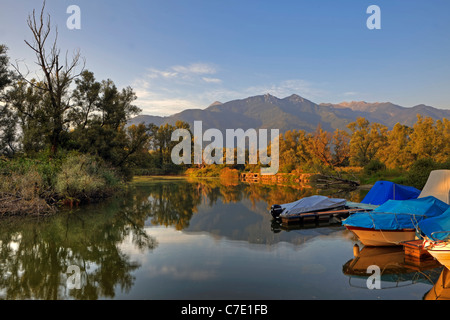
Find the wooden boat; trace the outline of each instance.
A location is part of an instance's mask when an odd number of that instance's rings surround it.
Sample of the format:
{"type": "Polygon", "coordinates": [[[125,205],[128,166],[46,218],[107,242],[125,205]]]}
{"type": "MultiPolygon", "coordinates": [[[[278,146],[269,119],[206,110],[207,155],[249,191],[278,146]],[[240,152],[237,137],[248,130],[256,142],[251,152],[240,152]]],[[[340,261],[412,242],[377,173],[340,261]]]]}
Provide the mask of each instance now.
{"type": "Polygon", "coordinates": [[[430,255],[434,257],[437,261],[447,268],[450,269],[450,243],[447,241],[434,241],[428,239],[424,241],[423,248],[427,250],[430,255]]]}
{"type": "Polygon", "coordinates": [[[416,239],[416,229],[385,230],[372,228],[367,228],[345,225],[347,229],[353,233],[359,240],[363,245],[368,246],[394,246],[401,245],[402,242],[408,241],[416,239]]]}
{"type": "Polygon", "coordinates": [[[343,221],[343,225],[349,230],[354,233],[363,244],[369,246],[391,246],[400,245],[404,242],[416,239],[417,232],[416,232],[419,222],[430,217],[438,216],[447,210],[450,206],[442,201],[432,196],[422,198],[403,200],[389,200],[377,208],[370,212],[355,213],[343,221]]]}
{"type": "Polygon", "coordinates": [[[450,270],[444,267],[438,279],[435,283],[432,289],[430,289],[428,293],[424,296],[424,300],[450,300],[450,270]]]}
{"type": "Polygon", "coordinates": [[[450,170],[436,170],[431,172],[423,189],[417,196],[417,192],[414,188],[393,186],[387,183],[380,184],[378,190],[368,198],[366,202],[373,203],[380,195],[387,194],[392,198],[383,203],[371,213],[357,215],[343,221],[343,224],[359,238],[363,244],[370,246],[384,246],[401,245],[402,242],[414,240],[417,236],[422,237],[417,233],[419,222],[442,215],[449,208],[450,198],[450,170]],[[395,198],[401,191],[401,200],[395,198]]]}

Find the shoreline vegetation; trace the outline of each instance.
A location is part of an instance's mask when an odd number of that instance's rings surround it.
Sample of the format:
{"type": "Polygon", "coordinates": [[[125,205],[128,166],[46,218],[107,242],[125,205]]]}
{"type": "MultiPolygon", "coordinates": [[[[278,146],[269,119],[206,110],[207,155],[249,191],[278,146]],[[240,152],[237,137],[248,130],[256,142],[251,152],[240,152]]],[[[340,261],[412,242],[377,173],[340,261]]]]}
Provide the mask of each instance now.
{"type": "MultiPolygon", "coordinates": [[[[316,131],[290,130],[279,135],[279,171],[275,176],[260,176],[262,163],[249,164],[247,155],[245,164],[173,164],[171,154],[180,141],[172,141],[172,133],[178,129],[191,130],[188,123],[180,121],[159,126],[152,124],[126,125],[130,119],[142,111],[132,103],[137,98],[131,87],[119,89],[111,79],[97,81],[93,72],[85,69],[79,51],[74,54],[72,60],[61,58],[51,26],[50,16],[44,14],[45,1],[41,13],[30,13],[27,22],[32,38],[24,41],[36,55],[36,63],[39,69],[34,78],[29,78],[28,67],[10,64],[6,45],[0,43],[0,216],[13,215],[38,215],[54,213],[61,206],[70,206],[102,200],[124,190],[133,176],[159,176],[182,175],[189,177],[216,177],[225,180],[260,181],[273,184],[282,183],[296,186],[313,183],[322,187],[333,187],[344,185],[354,188],[373,184],[380,179],[422,188],[431,170],[450,169],[450,119],[435,120],[417,115],[417,121],[412,128],[398,123],[391,129],[377,123],[371,123],[364,117],[348,124],[345,130],[325,131],[319,126],[316,131]]],[[[238,150],[223,150],[224,155],[230,151],[236,155],[238,150]]]]}
{"type": "Polygon", "coordinates": [[[107,198],[124,189],[124,181],[114,168],[108,167],[102,160],[89,155],[72,152],[63,157],[57,159],[33,158],[19,158],[11,160],[0,159],[0,174],[2,178],[0,182],[0,216],[27,215],[43,215],[56,213],[59,206],[76,206],[81,204],[95,202],[107,198]]]}

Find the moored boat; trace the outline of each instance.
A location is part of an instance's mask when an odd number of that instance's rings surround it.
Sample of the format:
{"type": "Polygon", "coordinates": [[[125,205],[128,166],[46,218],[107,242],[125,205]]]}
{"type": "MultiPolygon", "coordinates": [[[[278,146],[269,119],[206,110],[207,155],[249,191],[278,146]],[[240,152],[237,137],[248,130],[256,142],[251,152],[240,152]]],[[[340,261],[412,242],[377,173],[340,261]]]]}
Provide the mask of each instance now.
{"type": "Polygon", "coordinates": [[[353,226],[345,225],[347,229],[357,236],[360,242],[366,246],[391,246],[400,245],[402,242],[416,239],[416,229],[410,229],[387,230],[372,228],[355,227],[353,226]]]}
{"type": "Polygon", "coordinates": [[[409,186],[398,184],[388,181],[381,180],[376,182],[361,202],[364,204],[381,205],[389,200],[402,200],[415,199],[419,197],[422,192],[416,188],[409,186]]]}
{"type": "Polygon", "coordinates": [[[278,205],[276,204],[271,206],[271,214],[273,218],[275,218],[300,215],[304,213],[319,212],[324,211],[337,210],[345,208],[346,203],[346,199],[334,198],[330,198],[325,196],[317,195],[313,195],[315,196],[306,197],[290,203],[278,205]]]}
{"type": "Polygon", "coordinates": [[[443,268],[443,269],[438,279],[434,284],[434,285],[427,293],[424,297],[424,300],[450,300],[450,272],[447,268],[443,268]]]}
{"type": "Polygon", "coordinates": [[[433,196],[438,199],[450,205],[450,170],[434,170],[431,171],[426,183],[421,192],[418,198],[426,197],[429,196],[433,196]]]}
{"type": "Polygon", "coordinates": [[[443,265],[450,269],[450,208],[441,215],[437,217],[428,219],[423,221],[419,223],[419,229],[422,235],[425,239],[423,243],[423,248],[427,250],[431,255],[443,265]]]}
{"type": "Polygon", "coordinates": [[[438,216],[447,210],[450,206],[442,201],[432,196],[428,196],[423,198],[404,200],[389,200],[373,210],[368,212],[358,212],[354,213],[342,222],[344,226],[355,234],[364,245],[369,246],[388,246],[401,245],[402,242],[416,239],[417,232],[416,232],[419,222],[425,219],[438,216]]]}
{"type": "Polygon", "coordinates": [[[375,209],[371,212],[353,214],[347,219],[343,221],[343,225],[357,236],[363,244],[370,246],[386,246],[401,245],[402,242],[413,240],[421,235],[417,233],[419,221],[439,216],[450,207],[450,170],[433,170],[430,174],[424,187],[418,196],[416,188],[404,187],[394,189],[388,183],[384,183],[385,191],[380,187],[380,191],[373,195],[368,194],[363,201],[368,202],[379,197],[384,198],[383,193],[389,193],[391,197],[394,195],[394,190],[401,190],[401,197],[407,200],[388,200],[375,209]]]}
{"type": "Polygon", "coordinates": [[[435,241],[425,240],[423,246],[423,248],[427,250],[430,254],[432,256],[440,263],[448,269],[450,269],[450,243],[445,241],[435,241]]]}

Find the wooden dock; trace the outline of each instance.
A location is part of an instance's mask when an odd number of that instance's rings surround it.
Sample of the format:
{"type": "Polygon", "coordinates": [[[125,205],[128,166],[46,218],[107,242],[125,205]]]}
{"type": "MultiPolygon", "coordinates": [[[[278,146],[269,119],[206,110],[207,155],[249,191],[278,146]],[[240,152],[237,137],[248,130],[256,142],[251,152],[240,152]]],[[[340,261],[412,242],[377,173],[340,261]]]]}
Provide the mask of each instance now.
{"type": "Polygon", "coordinates": [[[437,267],[441,265],[437,260],[432,257],[427,250],[423,248],[422,243],[423,245],[423,240],[419,239],[418,240],[414,240],[402,242],[403,247],[404,251],[404,260],[407,265],[416,267],[420,268],[429,267],[437,267]]]}
{"type": "Polygon", "coordinates": [[[262,175],[259,173],[241,173],[239,177],[241,181],[250,183],[257,182],[272,184],[284,184],[290,182],[294,184],[304,185],[309,183],[312,176],[317,175],[314,173],[303,173],[295,175],[296,174],[283,173],[279,173],[272,175],[262,175]]]}
{"type": "Polygon", "coordinates": [[[318,222],[329,221],[333,218],[346,218],[352,213],[356,212],[367,211],[367,209],[359,208],[351,208],[349,209],[334,210],[328,211],[311,212],[289,215],[281,215],[281,222],[286,225],[291,224],[313,223],[318,222]]]}
{"type": "Polygon", "coordinates": [[[405,255],[409,256],[416,259],[423,259],[432,257],[428,252],[427,250],[423,248],[423,240],[419,239],[418,240],[414,240],[402,242],[403,248],[404,246],[405,255]]]}

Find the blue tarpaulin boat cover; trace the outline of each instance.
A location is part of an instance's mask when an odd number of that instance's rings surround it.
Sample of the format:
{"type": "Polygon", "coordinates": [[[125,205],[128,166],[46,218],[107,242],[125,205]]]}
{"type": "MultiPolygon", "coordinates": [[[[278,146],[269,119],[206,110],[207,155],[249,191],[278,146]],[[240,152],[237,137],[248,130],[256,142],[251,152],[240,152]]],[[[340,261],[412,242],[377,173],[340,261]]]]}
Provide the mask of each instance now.
{"type": "Polygon", "coordinates": [[[415,229],[420,221],[443,214],[450,206],[444,202],[432,196],[422,198],[405,200],[389,200],[372,211],[366,212],[359,212],[351,214],[348,218],[343,221],[343,225],[381,230],[390,230],[415,229]]]}
{"type": "Polygon", "coordinates": [[[450,237],[450,208],[439,216],[423,220],[419,224],[419,228],[421,232],[429,238],[435,240],[448,240],[450,237]]]}
{"type": "Polygon", "coordinates": [[[388,200],[401,200],[416,199],[420,195],[421,191],[413,187],[398,184],[388,181],[377,181],[374,185],[369,192],[361,202],[366,204],[379,205],[383,204],[388,200]]]}

